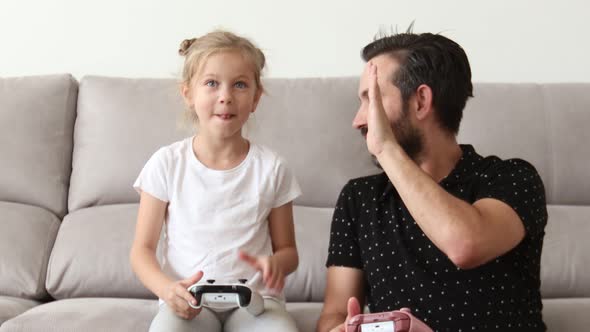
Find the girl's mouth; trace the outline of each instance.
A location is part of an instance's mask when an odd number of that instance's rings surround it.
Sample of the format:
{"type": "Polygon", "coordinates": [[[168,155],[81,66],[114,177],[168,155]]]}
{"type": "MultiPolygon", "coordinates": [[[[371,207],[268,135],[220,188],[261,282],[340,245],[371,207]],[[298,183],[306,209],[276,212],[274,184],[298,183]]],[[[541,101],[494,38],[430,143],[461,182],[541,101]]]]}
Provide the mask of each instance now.
{"type": "Polygon", "coordinates": [[[223,120],[227,120],[231,119],[236,116],[232,114],[216,114],[215,116],[223,120]]]}

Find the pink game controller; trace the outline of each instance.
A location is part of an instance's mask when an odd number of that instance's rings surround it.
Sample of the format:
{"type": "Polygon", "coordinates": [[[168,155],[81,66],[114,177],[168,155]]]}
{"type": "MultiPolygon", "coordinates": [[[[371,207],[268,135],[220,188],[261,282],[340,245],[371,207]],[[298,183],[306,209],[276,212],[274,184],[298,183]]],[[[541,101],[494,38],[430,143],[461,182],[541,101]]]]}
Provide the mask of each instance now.
{"type": "Polygon", "coordinates": [[[411,310],[407,308],[403,308],[399,310],[388,312],[366,314],[359,314],[350,319],[347,325],[347,331],[350,332],[433,332],[433,330],[417,318],[411,314],[411,310]]]}

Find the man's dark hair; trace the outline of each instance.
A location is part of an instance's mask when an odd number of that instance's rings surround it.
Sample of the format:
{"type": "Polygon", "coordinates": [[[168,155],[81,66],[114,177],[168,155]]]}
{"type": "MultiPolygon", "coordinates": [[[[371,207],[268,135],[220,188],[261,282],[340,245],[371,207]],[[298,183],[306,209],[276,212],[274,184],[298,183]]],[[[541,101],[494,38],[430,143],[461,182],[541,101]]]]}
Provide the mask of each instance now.
{"type": "Polygon", "coordinates": [[[399,62],[399,67],[392,77],[392,83],[400,89],[405,106],[421,84],[429,86],[433,93],[433,105],[438,119],[443,128],[457,135],[464,108],[468,97],[473,97],[470,66],[465,52],[457,43],[441,35],[429,33],[413,34],[411,25],[406,33],[396,33],[392,35],[380,37],[363,48],[362,57],[367,62],[378,55],[387,54],[399,62]]]}

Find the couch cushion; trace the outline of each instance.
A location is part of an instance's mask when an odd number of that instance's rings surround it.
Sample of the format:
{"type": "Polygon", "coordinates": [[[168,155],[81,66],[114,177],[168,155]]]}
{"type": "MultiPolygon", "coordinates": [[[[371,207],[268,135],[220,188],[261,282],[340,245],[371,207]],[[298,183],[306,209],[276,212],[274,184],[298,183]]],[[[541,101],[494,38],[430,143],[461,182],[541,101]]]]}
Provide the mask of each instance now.
{"type": "MultiPolygon", "coordinates": [[[[75,137],[71,191],[69,201],[72,210],[94,205],[137,202],[138,198],[130,186],[144,163],[157,148],[188,135],[188,131],[179,130],[178,121],[184,107],[178,92],[178,82],[167,79],[130,79],[95,77],[85,77],[81,83],[75,137]]],[[[586,190],[590,185],[590,177],[583,176],[590,165],[590,156],[579,153],[578,144],[590,135],[584,126],[573,125],[590,121],[590,114],[586,111],[590,96],[584,93],[588,88],[588,84],[517,84],[481,83],[475,85],[474,96],[467,104],[459,136],[459,142],[473,144],[482,155],[495,154],[504,158],[519,157],[531,162],[538,170],[544,180],[549,204],[590,204],[590,193],[586,190]],[[562,161],[577,159],[575,164],[562,161]]],[[[300,181],[304,194],[297,200],[297,204],[318,207],[332,207],[341,188],[348,179],[377,172],[372,164],[364,143],[357,131],[351,128],[351,123],[358,106],[356,94],[358,82],[357,78],[303,79],[272,79],[264,80],[268,92],[261,100],[258,110],[247,126],[249,137],[276,150],[286,158],[300,181]]]]}
{"type": "MultiPolygon", "coordinates": [[[[0,332],[13,332],[20,331],[38,332],[67,331],[83,331],[87,332],[102,331],[143,332],[148,330],[150,324],[158,309],[157,301],[153,300],[98,298],[78,298],[57,301],[38,306],[15,318],[8,321],[0,327],[0,332]]],[[[321,303],[288,303],[287,308],[294,318],[301,332],[313,332],[322,307],[321,303]]]]}
{"type": "Polygon", "coordinates": [[[316,331],[316,325],[320,315],[323,305],[322,303],[312,302],[305,303],[297,302],[292,303],[287,303],[287,310],[295,320],[298,328],[298,331],[303,332],[312,332],[316,331]]]}
{"type": "Polygon", "coordinates": [[[39,304],[39,302],[31,300],[13,297],[0,296],[0,326],[6,321],[21,314],[26,311],[34,307],[39,304]]]}
{"type": "Polygon", "coordinates": [[[157,301],[152,300],[99,298],[82,298],[56,301],[35,307],[21,315],[5,322],[0,328],[0,332],[17,332],[25,331],[34,332],[83,331],[87,332],[100,331],[147,331],[152,319],[157,311],[157,301]]]}
{"type": "MultiPolygon", "coordinates": [[[[157,301],[151,300],[98,298],[82,298],[57,301],[37,306],[0,326],[0,332],[28,331],[32,332],[71,331],[123,331],[127,332],[138,331],[147,331],[152,319],[157,312],[157,301]]],[[[590,316],[586,314],[590,311],[590,299],[544,299],[543,318],[548,328],[548,332],[575,332],[586,331],[590,323],[590,316]]],[[[322,303],[287,303],[287,309],[296,321],[300,332],[313,332],[322,308],[322,303]]],[[[26,303],[26,307],[35,303],[26,303]]],[[[0,298],[0,307],[3,299],[0,298]]]]}
{"type": "Polygon", "coordinates": [[[589,128],[590,120],[590,84],[560,84],[543,84],[543,101],[547,116],[547,120],[550,124],[550,131],[545,134],[550,143],[551,161],[554,185],[550,189],[549,196],[556,198],[551,203],[560,204],[583,205],[590,205],[590,177],[587,172],[590,168],[590,149],[587,145],[590,140],[590,132],[589,128]]]}
{"type": "Polygon", "coordinates": [[[60,221],[54,214],[42,208],[15,203],[0,202],[0,295],[12,296],[30,299],[43,299],[47,294],[45,287],[46,268],[50,253],[56,236],[60,221]]]}
{"type": "Polygon", "coordinates": [[[569,299],[543,299],[543,319],[548,329],[547,332],[575,332],[588,331],[590,324],[590,298],[573,298],[569,299]]]}
{"type": "Polygon", "coordinates": [[[590,280],[586,267],[590,266],[590,243],[587,238],[590,233],[590,206],[559,206],[549,205],[548,210],[548,221],[542,254],[541,266],[542,294],[544,298],[585,297],[590,297],[590,280]]]}
{"type": "MultiPolygon", "coordinates": [[[[54,298],[60,299],[74,297],[121,297],[154,298],[154,295],[142,286],[131,269],[128,257],[134,235],[138,204],[121,204],[81,209],[66,216],[61,226],[52,252],[47,275],[47,289],[54,298]]],[[[300,259],[299,269],[287,278],[285,294],[288,301],[323,301],[325,282],[325,263],[328,249],[329,231],[333,208],[315,208],[295,206],[294,211],[296,236],[300,259]]],[[[162,253],[159,247],[158,254],[160,258],[162,253]]]]}
{"type": "Polygon", "coordinates": [[[484,83],[474,85],[474,98],[469,99],[465,110],[458,137],[459,142],[473,145],[477,152],[483,156],[496,155],[502,158],[520,158],[526,160],[534,165],[543,179],[547,192],[551,192],[553,181],[551,170],[551,153],[547,134],[549,127],[546,118],[547,114],[543,102],[543,93],[540,85],[532,84],[516,84],[484,83]],[[535,125],[530,125],[533,120],[535,125]]]}
{"type": "MultiPolygon", "coordinates": [[[[80,83],[78,114],[75,126],[75,142],[69,201],[70,211],[90,206],[117,203],[138,202],[138,195],[132,189],[133,182],[150,155],[160,147],[191,134],[187,131],[179,130],[178,121],[184,107],[178,91],[178,84],[175,80],[133,79],[86,77],[80,83]]],[[[300,80],[272,79],[264,80],[268,94],[263,96],[258,109],[247,126],[249,134],[255,141],[273,148],[287,160],[300,182],[304,195],[296,201],[301,205],[333,207],[340,190],[348,179],[369,174],[375,171],[362,138],[351,126],[352,119],[358,106],[356,95],[358,80],[353,78],[307,79],[300,80]]]]}
{"type": "Polygon", "coordinates": [[[47,275],[47,290],[54,298],[59,299],[74,297],[115,297],[154,298],[153,294],[143,286],[132,271],[129,261],[129,255],[134,235],[138,204],[122,204],[120,205],[109,205],[79,210],[66,216],[61,225],[50,259],[47,275]]]}
{"type": "Polygon", "coordinates": [[[548,203],[553,204],[590,205],[590,177],[586,175],[590,166],[590,155],[582,144],[590,140],[590,132],[586,124],[590,123],[590,113],[587,108],[590,104],[589,83],[567,84],[519,84],[481,83],[474,86],[474,98],[470,99],[466,107],[458,138],[460,142],[472,143],[478,152],[483,155],[494,154],[504,158],[518,157],[529,161],[536,167],[544,181],[548,203]]]}
{"type": "Polygon", "coordinates": [[[299,205],[318,207],[333,208],[342,188],[349,179],[380,172],[372,162],[364,140],[359,131],[352,128],[352,121],[359,106],[357,94],[359,80],[355,78],[332,78],[328,79],[311,78],[307,79],[269,79],[264,82],[268,92],[261,100],[257,111],[249,126],[249,135],[254,140],[268,146],[284,156],[294,171],[301,186],[303,195],[295,202],[299,205]]]}
{"type": "Polygon", "coordinates": [[[326,269],[325,264],[327,258],[331,221],[334,208],[318,208],[294,206],[294,215],[296,239],[299,258],[299,265],[296,271],[287,277],[285,288],[285,294],[287,301],[294,302],[323,302],[326,279],[326,269]]]}
{"type": "Polygon", "coordinates": [[[86,77],[81,80],[74,136],[75,142],[72,165],[72,173],[69,197],[69,207],[71,211],[90,206],[117,203],[130,203],[139,201],[137,193],[133,190],[132,185],[146,161],[159,147],[178,140],[188,134],[179,129],[179,121],[183,106],[178,85],[174,80],[156,79],[128,79],[93,77],[86,77]]]}
{"type": "Polygon", "coordinates": [[[2,160],[0,167],[0,200],[34,205],[46,208],[61,217],[66,213],[67,193],[71,167],[72,137],[77,95],[77,82],[69,75],[51,75],[14,78],[0,78],[0,151],[2,151],[2,160]]]}

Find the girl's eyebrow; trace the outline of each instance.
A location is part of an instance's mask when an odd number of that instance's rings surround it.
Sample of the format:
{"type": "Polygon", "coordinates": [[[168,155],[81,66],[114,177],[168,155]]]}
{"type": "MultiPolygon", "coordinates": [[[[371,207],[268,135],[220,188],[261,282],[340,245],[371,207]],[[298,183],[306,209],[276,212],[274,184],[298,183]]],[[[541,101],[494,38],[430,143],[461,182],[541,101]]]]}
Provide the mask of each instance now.
{"type": "MultiPolygon", "coordinates": [[[[253,80],[253,78],[252,78],[246,74],[239,74],[241,75],[231,77],[230,81],[243,80],[253,80]]],[[[218,75],[214,73],[205,73],[200,76],[200,79],[204,79],[213,78],[217,79],[218,77],[218,75]]]]}
{"type": "Polygon", "coordinates": [[[248,75],[244,74],[240,74],[240,75],[235,77],[234,79],[250,79],[250,77],[248,75]]]}

